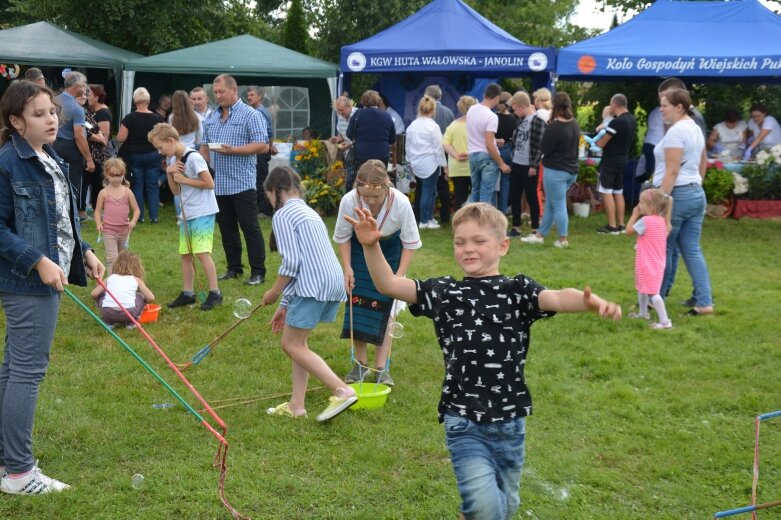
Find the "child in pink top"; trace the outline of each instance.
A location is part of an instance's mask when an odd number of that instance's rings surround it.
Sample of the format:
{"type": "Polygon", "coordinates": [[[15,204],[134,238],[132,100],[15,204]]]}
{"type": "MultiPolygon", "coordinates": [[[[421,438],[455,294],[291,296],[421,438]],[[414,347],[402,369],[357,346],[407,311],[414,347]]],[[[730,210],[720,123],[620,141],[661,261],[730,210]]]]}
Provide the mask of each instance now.
{"type": "Polygon", "coordinates": [[[657,313],[660,321],[650,324],[653,329],[672,329],[672,322],[668,317],[663,299],[660,295],[666,260],[667,236],[671,228],[670,220],[673,198],[659,189],[648,189],[641,193],[639,203],[634,209],[626,228],[626,234],[638,234],[635,264],[635,283],[639,301],[638,312],[628,314],[632,318],[650,319],[648,307],[649,301],[657,313]]]}
{"type": "Polygon", "coordinates": [[[135,226],[140,216],[140,209],[125,177],[126,167],[123,161],[117,158],[111,158],[104,163],[104,177],[103,182],[104,188],[99,193],[94,214],[97,229],[102,235],[106,250],[107,273],[111,273],[113,262],[121,251],[126,249],[127,241],[130,233],[135,226]],[[132,219],[127,218],[132,207],[132,219]]]}

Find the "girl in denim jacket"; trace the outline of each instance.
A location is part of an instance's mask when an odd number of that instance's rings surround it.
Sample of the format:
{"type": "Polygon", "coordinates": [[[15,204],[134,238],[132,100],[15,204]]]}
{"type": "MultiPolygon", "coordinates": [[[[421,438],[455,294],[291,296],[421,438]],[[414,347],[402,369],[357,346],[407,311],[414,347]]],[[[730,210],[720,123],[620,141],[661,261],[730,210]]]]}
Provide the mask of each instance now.
{"type": "Polygon", "coordinates": [[[12,494],[29,495],[62,491],[70,486],[42,474],[32,453],[32,431],[39,386],[46,372],[57,319],[61,291],[69,283],[86,286],[86,274],[102,279],[105,269],[88,244],[81,240],[75,197],[67,176],[67,167],[50,146],[56,140],[58,124],[57,109],[49,89],[27,81],[21,81],[9,86],[0,102],[1,125],[0,138],[0,299],[6,319],[4,358],[0,367],[0,492],[12,494]]]}

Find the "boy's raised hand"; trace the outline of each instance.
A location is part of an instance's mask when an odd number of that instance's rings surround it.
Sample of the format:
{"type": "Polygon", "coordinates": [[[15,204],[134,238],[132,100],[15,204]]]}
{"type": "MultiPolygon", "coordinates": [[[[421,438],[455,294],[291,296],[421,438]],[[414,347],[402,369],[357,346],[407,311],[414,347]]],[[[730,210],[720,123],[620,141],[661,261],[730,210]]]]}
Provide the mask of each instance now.
{"type": "Polygon", "coordinates": [[[367,246],[371,246],[377,244],[382,237],[381,231],[379,231],[376,220],[372,216],[370,210],[363,208],[355,208],[356,218],[353,218],[347,215],[344,216],[345,220],[353,226],[356,237],[361,244],[367,246]]]}
{"type": "Polygon", "coordinates": [[[605,300],[604,299],[593,294],[589,285],[584,287],[583,293],[584,303],[587,308],[598,314],[602,317],[611,318],[617,321],[621,319],[622,315],[622,310],[619,304],[605,300]]]}

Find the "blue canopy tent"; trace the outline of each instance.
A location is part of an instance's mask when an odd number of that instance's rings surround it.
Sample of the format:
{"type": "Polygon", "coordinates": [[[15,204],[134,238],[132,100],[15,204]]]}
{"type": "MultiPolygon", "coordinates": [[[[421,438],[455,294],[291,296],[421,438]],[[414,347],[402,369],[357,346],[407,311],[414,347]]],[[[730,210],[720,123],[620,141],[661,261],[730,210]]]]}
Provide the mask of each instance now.
{"type": "Polygon", "coordinates": [[[558,54],[556,71],[560,79],[583,81],[615,80],[641,77],[654,78],[674,76],[691,81],[713,81],[726,82],[750,78],[768,82],[778,82],[781,77],[781,47],[777,44],[781,39],[781,18],[755,0],[717,1],[687,1],[657,0],[649,8],[625,23],[604,34],[560,49],[558,54]]]}
{"type": "Polygon", "coordinates": [[[444,92],[443,102],[453,108],[458,95],[468,93],[472,90],[475,78],[487,78],[532,76],[535,83],[546,84],[555,64],[555,50],[551,48],[540,48],[529,46],[493,24],[460,0],[434,0],[409,17],[370,38],[342,47],[340,63],[340,92],[349,87],[350,73],[381,74],[379,89],[390,99],[392,105],[409,121],[414,118],[414,104],[420,96],[420,92],[430,82],[440,82],[444,92]],[[444,80],[451,86],[447,89],[444,80]]]}

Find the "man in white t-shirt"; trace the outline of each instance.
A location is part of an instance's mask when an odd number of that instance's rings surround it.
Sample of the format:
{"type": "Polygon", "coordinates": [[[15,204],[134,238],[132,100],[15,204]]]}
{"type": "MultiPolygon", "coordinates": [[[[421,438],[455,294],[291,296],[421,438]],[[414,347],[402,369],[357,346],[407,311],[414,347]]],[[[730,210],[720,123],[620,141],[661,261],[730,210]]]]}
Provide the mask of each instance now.
{"type": "Polygon", "coordinates": [[[482,102],[471,107],[466,115],[467,137],[472,189],[468,202],[484,202],[495,205],[494,194],[496,185],[500,174],[509,174],[510,166],[505,163],[500,156],[496,143],[495,135],[498,127],[498,116],[492,111],[497,106],[502,89],[497,83],[489,83],[485,89],[482,102]]]}

